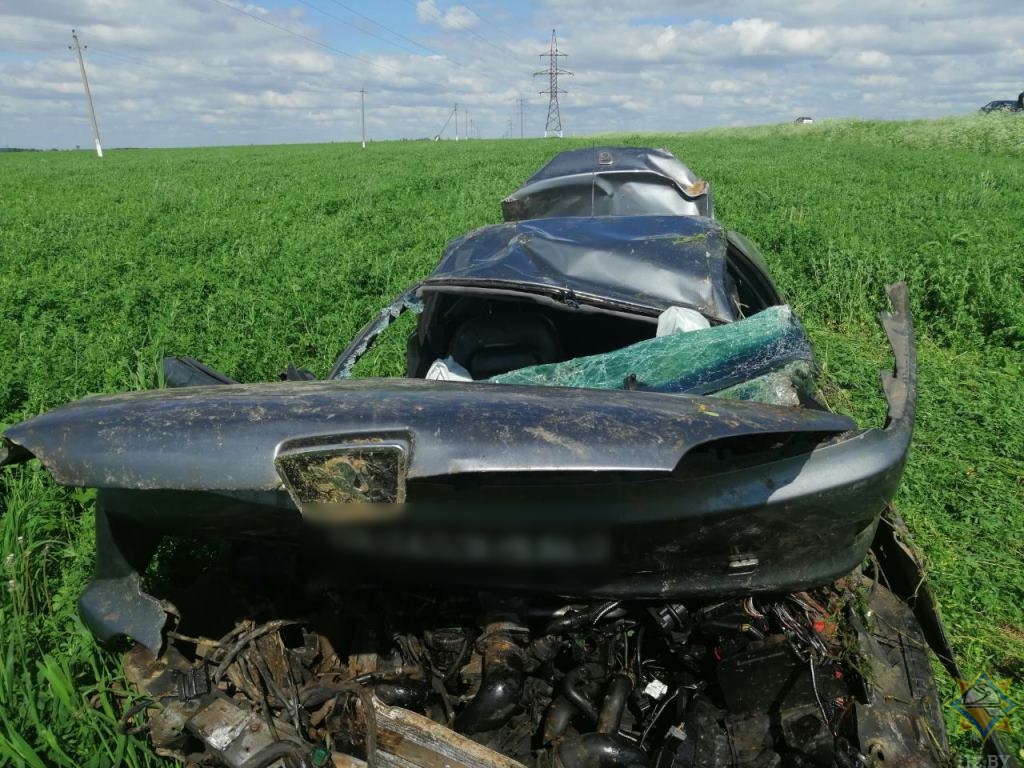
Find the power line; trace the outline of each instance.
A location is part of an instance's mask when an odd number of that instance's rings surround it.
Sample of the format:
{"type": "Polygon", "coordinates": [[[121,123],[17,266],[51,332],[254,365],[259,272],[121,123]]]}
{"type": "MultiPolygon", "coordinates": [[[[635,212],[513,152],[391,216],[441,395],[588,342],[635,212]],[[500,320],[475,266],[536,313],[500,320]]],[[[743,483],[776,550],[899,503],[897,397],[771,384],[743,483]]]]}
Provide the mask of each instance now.
{"type": "Polygon", "coordinates": [[[566,75],[573,76],[573,73],[558,66],[558,58],[568,56],[558,50],[555,31],[553,28],[549,52],[540,54],[541,59],[547,57],[549,61],[548,69],[534,73],[534,77],[547,74],[549,78],[548,90],[540,91],[540,95],[549,95],[549,101],[547,117],[544,136],[555,135],[559,137],[563,135],[560,117],[560,111],[558,99],[558,93],[568,93],[558,87],[558,75],[566,75]]]}
{"type": "MultiPolygon", "coordinates": [[[[473,29],[464,28],[457,30],[467,33],[502,55],[501,60],[478,54],[485,64],[493,69],[503,70],[507,69],[509,57],[518,58],[520,54],[506,46],[494,43],[473,29]]],[[[417,3],[413,0],[404,0],[408,5],[419,11],[417,3]]],[[[474,9],[470,8],[471,12],[483,21],[483,17],[474,9]]],[[[483,74],[484,70],[477,67],[470,67],[483,74]]]]}
{"type": "Polygon", "coordinates": [[[311,37],[270,21],[229,3],[224,0],[213,0],[223,6],[246,16],[261,23],[306,41],[324,49],[347,58],[355,60],[376,68],[378,64],[362,57],[352,54],[311,37]]]}
{"type": "MultiPolygon", "coordinates": [[[[472,29],[466,28],[463,30],[496,50],[504,56],[515,55],[511,50],[506,47],[493,43],[472,29]]],[[[414,0],[405,0],[405,2],[417,10],[419,10],[417,4],[414,0]]],[[[482,18],[473,8],[468,8],[477,18],[482,20],[482,18]]]]}
{"type": "MultiPolygon", "coordinates": [[[[336,0],[330,0],[340,7],[364,19],[384,31],[408,41],[414,45],[440,58],[444,64],[458,68],[473,70],[488,77],[494,76],[491,71],[460,61],[446,53],[420,43],[388,27],[336,0]]],[[[302,4],[328,17],[333,19],[358,32],[375,38],[415,56],[423,56],[424,54],[373,32],[325,10],[306,0],[296,0],[302,4]]]]}
{"type": "Polygon", "coordinates": [[[12,43],[36,47],[40,47],[41,45],[40,53],[45,52],[47,49],[52,47],[38,41],[24,39],[5,37],[0,38],[0,42],[8,43],[12,43]]]}
{"type": "Polygon", "coordinates": [[[89,49],[92,53],[96,53],[111,58],[141,65],[145,65],[149,63],[143,60],[103,49],[93,46],[89,49]]]}
{"type": "Polygon", "coordinates": [[[250,17],[259,23],[293,36],[319,47],[355,61],[360,61],[369,67],[379,70],[388,69],[393,74],[399,74],[423,85],[440,85],[440,83],[432,82],[402,73],[392,67],[385,67],[379,63],[347,51],[290,29],[274,23],[269,20],[223,0],[213,0],[214,2],[250,17]]]}
{"type": "Polygon", "coordinates": [[[378,22],[370,17],[337,0],[330,0],[336,5],[365,20],[397,37],[433,54],[448,58],[446,54],[431,47],[423,44],[378,22]]]}
{"type": "MultiPolygon", "coordinates": [[[[26,46],[35,49],[25,52],[31,54],[44,54],[54,52],[54,46],[37,41],[24,39],[0,37],[0,43],[12,43],[26,46]]],[[[98,47],[94,45],[86,46],[90,53],[126,61],[142,65],[148,64],[146,61],[103,48],[98,47]]]]}
{"type": "MultiPolygon", "coordinates": [[[[505,46],[495,44],[485,38],[474,30],[466,29],[468,33],[502,54],[502,58],[499,60],[479,54],[474,55],[482,61],[482,66],[468,62],[456,56],[425,44],[377,21],[369,16],[360,12],[339,0],[329,0],[334,4],[360,17],[377,27],[441,58],[444,63],[467,70],[471,70],[488,78],[493,78],[495,70],[507,70],[508,57],[518,57],[518,54],[505,46]]],[[[416,9],[416,3],[411,0],[406,0],[410,6],[416,9]]],[[[480,16],[475,9],[470,9],[475,15],[480,16]]]]}
{"type": "MultiPolygon", "coordinates": [[[[324,49],[353,60],[359,61],[380,71],[385,69],[382,65],[357,55],[353,54],[294,30],[276,23],[231,4],[225,0],[213,0],[219,4],[261,23],[310,43],[324,49]]],[[[449,82],[430,81],[415,77],[411,79],[424,84],[450,86],[449,82]]],[[[406,75],[402,71],[393,67],[386,67],[390,74],[406,75]]]]}
{"type": "MultiPolygon", "coordinates": [[[[377,62],[342,49],[309,35],[270,20],[224,0],[214,0],[215,2],[271,28],[302,40],[324,50],[371,67],[385,74],[399,74],[405,77],[409,76],[407,72],[383,62],[377,62]]],[[[389,27],[356,10],[340,0],[329,0],[341,8],[363,19],[373,26],[439,57],[445,64],[464,69],[471,69],[493,78],[494,70],[486,70],[471,63],[459,61],[440,50],[424,44],[389,27]]],[[[356,30],[374,37],[414,55],[420,54],[370,30],[364,29],[305,0],[298,0],[303,4],[356,30]]],[[[113,59],[144,65],[152,62],[107,49],[89,46],[90,52],[113,59]]],[[[5,36],[0,40],[26,47],[40,47],[39,54],[47,53],[45,43],[26,39],[15,39],[5,36]]],[[[416,82],[449,88],[453,85],[447,77],[441,80],[428,80],[421,77],[412,77],[416,82]]],[[[503,50],[478,34],[471,32],[474,36],[505,54],[511,53],[508,49],[503,50]]],[[[473,128],[480,128],[475,122],[473,128]]],[[[458,119],[456,109],[454,116],[458,119]]],[[[98,137],[98,126],[95,132],[98,137]]]]}
{"type": "Polygon", "coordinates": [[[472,36],[476,38],[492,48],[493,48],[506,57],[510,55],[514,55],[516,54],[505,46],[496,44],[485,38],[473,29],[467,29],[466,31],[472,36]]]}
{"type": "MultiPolygon", "coordinates": [[[[388,67],[344,50],[255,14],[224,0],[213,0],[219,4],[272,28],[303,40],[325,50],[335,53],[346,58],[361,62],[382,72],[388,70],[387,74],[396,74],[406,77],[410,77],[406,72],[393,66],[388,67]]],[[[336,5],[357,15],[378,27],[410,41],[427,50],[435,51],[375,21],[370,17],[355,11],[339,0],[330,0],[336,5]]],[[[483,69],[464,63],[459,62],[439,50],[437,54],[445,64],[466,69],[474,69],[489,78],[495,78],[495,68],[483,69]]],[[[450,89],[454,86],[451,79],[433,80],[412,76],[412,80],[421,83],[450,89]]],[[[303,4],[350,27],[354,26],[347,21],[315,5],[307,0],[298,0],[303,4]]],[[[359,27],[352,27],[358,31],[383,40],[416,55],[416,53],[359,27]]],[[[472,99],[479,95],[471,90],[468,94],[472,99]]],[[[505,48],[503,52],[506,56],[512,52],[505,48]]],[[[507,67],[507,61],[502,61],[502,68],[507,67]]],[[[453,116],[450,114],[446,126],[453,116]]],[[[457,110],[454,116],[458,121],[457,110]]]]}
{"type": "MultiPolygon", "coordinates": [[[[334,4],[367,21],[377,27],[430,53],[440,57],[444,63],[471,70],[489,77],[493,77],[493,68],[496,64],[504,68],[507,64],[507,57],[517,55],[509,49],[496,46],[480,36],[472,32],[477,37],[498,50],[505,57],[499,62],[488,60],[484,62],[486,68],[468,63],[453,55],[423,43],[383,24],[338,0],[329,0],[334,4]]],[[[357,27],[353,28],[371,35],[369,31],[357,27]]],[[[414,8],[416,3],[410,3],[414,8]]]]}
{"type": "Polygon", "coordinates": [[[307,0],[295,0],[306,6],[359,32],[383,41],[398,48],[414,55],[422,55],[415,51],[394,41],[390,40],[383,36],[362,28],[341,17],[327,11],[313,4],[307,0]]]}

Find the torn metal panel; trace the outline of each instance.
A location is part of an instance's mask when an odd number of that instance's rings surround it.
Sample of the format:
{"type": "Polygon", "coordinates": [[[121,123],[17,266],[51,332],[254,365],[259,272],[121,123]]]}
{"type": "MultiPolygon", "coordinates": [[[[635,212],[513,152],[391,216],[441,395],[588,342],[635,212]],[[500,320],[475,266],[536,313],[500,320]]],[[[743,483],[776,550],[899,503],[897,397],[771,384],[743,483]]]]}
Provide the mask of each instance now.
{"type": "Polygon", "coordinates": [[[882,372],[882,383],[889,404],[886,429],[899,429],[907,431],[909,439],[915,421],[917,394],[917,368],[916,347],[910,309],[909,296],[906,283],[902,282],[887,286],[887,291],[892,307],[891,311],[881,313],[880,319],[889,341],[894,357],[894,366],[891,372],[882,372]]]}
{"type": "Polygon", "coordinates": [[[942,709],[933,678],[922,632],[907,605],[882,585],[874,585],[871,594],[869,628],[861,625],[858,617],[851,619],[857,629],[858,651],[864,667],[860,669],[867,689],[864,701],[857,702],[855,716],[862,751],[871,759],[913,768],[923,768],[940,764],[948,749],[945,731],[933,724],[942,722],[942,709]]]}
{"type": "Polygon", "coordinates": [[[33,456],[28,450],[3,436],[0,436],[0,467],[13,465],[29,461],[33,456]]]}
{"type": "Polygon", "coordinates": [[[245,768],[249,765],[267,765],[266,758],[282,758],[293,755],[303,756],[299,744],[278,746],[281,740],[274,736],[275,727],[267,723],[258,712],[244,709],[228,699],[215,696],[188,719],[186,727],[207,746],[211,753],[229,768],[245,768]]]}
{"type": "Polygon", "coordinates": [[[96,565],[93,577],[78,600],[78,610],[83,622],[101,643],[129,637],[158,655],[163,642],[162,631],[174,607],[141,591],[141,576],[161,537],[131,521],[112,519],[108,513],[104,496],[97,499],[96,518],[96,565]]]}
{"type": "MultiPolygon", "coordinates": [[[[927,581],[922,556],[914,544],[906,524],[894,509],[889,509],[883,516],[872,547],[894,593],[912,608],[921,633],[928,646],[951,677],[957,681],[964,680],[965,676],[958,663],[951,643],[940,618],[937,605],[927,581]]],[[[988,759],[1005,768],[1018,768],[1019,762],[997,732],[991,732],[983,742],[982,750],[988,759]]],[[[988,723],[991,716],[971,689],[965,692],[965,703],[979,723],[988,723]]]]}
{"type": "Polygon", "coordinates": [[[378,315],[366,324],[338,357],[327,379],[345,379],[351,376],[354,365],[367,350],[372,347],[379,335],[383,332],[406,311],[421,312],[423,308],[422,301],[418,298],[415,287],[399,295],[391,304],[379,311],[378,315]]]}

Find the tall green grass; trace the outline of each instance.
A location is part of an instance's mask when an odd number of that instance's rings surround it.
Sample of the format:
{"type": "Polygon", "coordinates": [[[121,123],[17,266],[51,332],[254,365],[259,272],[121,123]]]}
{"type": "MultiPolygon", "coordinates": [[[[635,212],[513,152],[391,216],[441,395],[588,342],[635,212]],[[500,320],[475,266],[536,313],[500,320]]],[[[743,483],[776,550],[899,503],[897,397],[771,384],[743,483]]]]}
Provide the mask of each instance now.
{"type": "MultiPolygon", "coordinates": [[[[242,380],[268,380],[291,361],[325,375],[336,352],[386,300],[431,269],[447,239],[500,218],[499,200],[557,151],[593,142],[533,140],[337,145],[111,152],[101,162],[83,152],[0,155],[0,423],[10,424],[86,394],[150,386],[162,354],[189,353],[242,380]]],[[[884,416],[877,371],[891,362],[874,314],[884,307],[884,283],[908,279],[919,334],[920,406],[914,449],[897,501],[927,556],[929,575],[965,670],[1012,678],[1018,698],[1024,695],[1024,385],[1024,162],[1024,120],[996,115],[915,123],[841,122],[617,138],[619,142],[666,146],[712,182],[720,220],[759,242],[775,274],[812,335],[834,405],[870,425],[884,416]]],[[[36,465],[0,473],[0,765],[149,765],[158,762],[139,741],[118,735],[116,714],[125,697],[113,655],[98,650],[75,617],[74,602],[92,567],[92,495],[57,488],[36,465]]],[[[398,343],[367,364],[367,372],[395,371],[401,366],[398,343]]],[[[956,741],[966,751],[976,747],[969,734],[956,741]]]]}

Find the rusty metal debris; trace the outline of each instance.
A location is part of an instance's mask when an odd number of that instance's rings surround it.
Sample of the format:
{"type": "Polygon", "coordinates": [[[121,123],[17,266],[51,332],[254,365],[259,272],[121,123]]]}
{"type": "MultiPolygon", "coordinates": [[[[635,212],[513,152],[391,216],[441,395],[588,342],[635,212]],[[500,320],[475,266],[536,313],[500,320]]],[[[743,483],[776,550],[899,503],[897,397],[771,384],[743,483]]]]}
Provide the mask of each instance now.
{"type": "Polygon", "coordinates": [[[129,723],[136,733],[146,732],[156,750],[191,764],[252,768],[333,765],[518,768],[551,763],[570,768],[597,765],[774,765],[784,756],[818,765],[868,765],[873,749],[899,764],[934,765],[946,746],[923,638],[907,606],[873,578],[873,572],[812,591],[777,597],[750,596],[701,605],[610,600],[559,605],[548,599],[462,591],[409,593],[379,588],[307,596],[308,618],[257,623],[246,618],[217,640],[170,631],[166,648],[156,657],[139,645],[124,656],[128,677],[142,695],[129,723]]]}

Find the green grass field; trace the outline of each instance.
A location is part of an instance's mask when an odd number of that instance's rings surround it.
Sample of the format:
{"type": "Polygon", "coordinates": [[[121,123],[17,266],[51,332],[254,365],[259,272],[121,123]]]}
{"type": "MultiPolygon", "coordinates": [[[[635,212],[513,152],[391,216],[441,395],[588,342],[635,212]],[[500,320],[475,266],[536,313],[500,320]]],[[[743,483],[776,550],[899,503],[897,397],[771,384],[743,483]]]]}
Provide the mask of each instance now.
{"type": "MultiPolygon", "coordinates": [[[[84,152],[0,155],[0,426],[88,394],[149,387],[163,354],[188,353],[242,380],[267,380],[292,361],[324,376],[336,352],[380,304],[429,270],[449,238],[500,218],[499,200],[560,149],[590,145],[593,140],[531,140],[300,146],[110,152],[101,162],[84,152]]],[[[884,305],[884,284],[901,279],[909,281],[919,337],[920,405],[914,449],[897,502],[923,550],[949,633],[967,672],[1013,679],[1011,693],[1024,699],[1024,119],[989,116],[910,123],[842,122],[670,135],[616,136],[610,141],[667,147],[713,183],[719,219],[758,243],[816,345],[831,404],[865,425],[879,423],[885,411],[877,372],[891,363],[875,315],[884,305]]],[[[0,473],[0,765],[55,766],[151,765],[159,763],[138,740],[118,734],[117,717],[125,696],[114,655],[97,650],[74,614],[74,602],[92,566],[92,495],[55,486],[34,463],[0,473]]],[[[368,372],[396,372],[400,364],[386,348],[365,366],[368,372]]],[[[1017,714],[1009,744],[1021,750],[1024,716],[1017,714]]],[[[956,738],[958,748],[971,755],[978,738],[971,733],[956,738]]]]}

